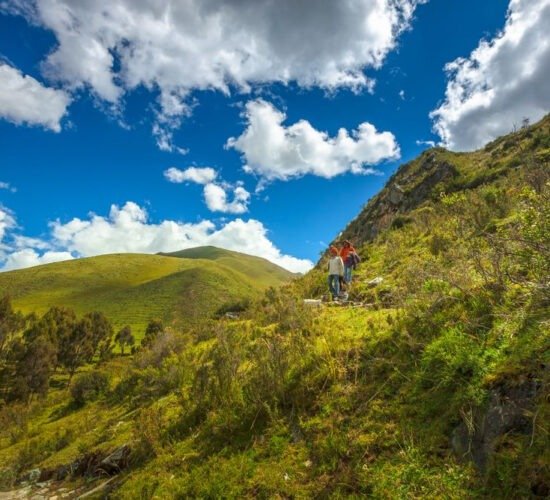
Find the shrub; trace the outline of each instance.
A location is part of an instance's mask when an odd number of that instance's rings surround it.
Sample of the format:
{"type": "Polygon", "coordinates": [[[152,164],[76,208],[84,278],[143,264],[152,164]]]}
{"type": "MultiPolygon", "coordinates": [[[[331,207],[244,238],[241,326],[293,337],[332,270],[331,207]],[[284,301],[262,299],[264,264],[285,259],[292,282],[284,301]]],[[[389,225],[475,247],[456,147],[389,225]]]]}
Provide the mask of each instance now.
{"type": "Polygon", "coordinates": [[[485,394],[482,388],[482,378],[488,367],[487,354],[476,339],[457,328],[450,328],[426,347],[421,359],[421,368],[419,376],[420,390],[430,389],[451,398],[459,405],[466,404],[477,405],[481,403],[485,394]]]}
{"type": "Polygon", "coordinates": [[[96,371],[87,372],[79,375],[72,384],[70,390],[73,401],[78,405],[82,405],[89,401],[96,400],[99,396],[107,391],[109,387],[109,377],[104,372],[96,371]]]}

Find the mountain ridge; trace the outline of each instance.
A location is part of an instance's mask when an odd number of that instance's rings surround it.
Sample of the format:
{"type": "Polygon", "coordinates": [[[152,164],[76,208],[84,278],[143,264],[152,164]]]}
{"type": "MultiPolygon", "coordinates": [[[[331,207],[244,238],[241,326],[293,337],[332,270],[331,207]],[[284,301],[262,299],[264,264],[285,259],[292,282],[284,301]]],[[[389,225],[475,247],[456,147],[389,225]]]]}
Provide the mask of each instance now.
{"type": "MultiPolygon", "coordinates": [[[[342,231],[333,243],[347,239],[358,245],[373,241],[380,232],[390,227],[394,223],[399,224],[406,221],[398,220],[427,201],[439,199],[440,195],[473,188],[491,182],[521,166],[519,158],[525,148],[524,140],[535,134],[541,137],[550,135],[550,113],[536,123],[494,140],[478,150],[471,152],[453,152],[440,147],[431,148],[423,152],[416,158],[400,166],[378,193],[371,198],[360,212],[342,231]]],[[[550,158],[550,148],[539,148],[538,154],[544,160],[550,158]]]]}

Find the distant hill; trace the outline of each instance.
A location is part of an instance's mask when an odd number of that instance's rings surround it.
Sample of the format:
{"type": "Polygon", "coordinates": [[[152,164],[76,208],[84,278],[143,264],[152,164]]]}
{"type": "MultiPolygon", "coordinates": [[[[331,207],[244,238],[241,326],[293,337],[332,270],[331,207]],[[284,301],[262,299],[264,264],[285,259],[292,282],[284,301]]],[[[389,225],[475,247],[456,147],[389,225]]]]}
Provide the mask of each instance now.
{"type": "Polygon", "coordinates": [[[158,255],[189,259],[202,259],[214,261],[218,264],[223,265],[231,269],[239,271],[249,278],[253,279],[255,283],[267,286],[272,286],[282,281],[287,281],[294,275],[288,271],[262,258],[242,253],[219,248],[212,246],[203,246],[170,253],[161,253],[158,255]]]}
{"type": "Polygon", "coordinates": [[[201,318],[211,315],[223,304],[256,295],[269,286],[277,286],[291,279],[293,274],[264,259],[212,247],[200,247],[168,255],[126,254],[113,254],[56,263],[15,271],[0,273],[0,293],[7,293],[11,295],[15,307],[26,313],[33,312],[42,313],[55,304],[73,308],[79,315],[94,310],[103,311],[119,327],[129,323],[139,337],[150,318],[162,318],[166,323],[178,325],[193,323],[201,318]]]}

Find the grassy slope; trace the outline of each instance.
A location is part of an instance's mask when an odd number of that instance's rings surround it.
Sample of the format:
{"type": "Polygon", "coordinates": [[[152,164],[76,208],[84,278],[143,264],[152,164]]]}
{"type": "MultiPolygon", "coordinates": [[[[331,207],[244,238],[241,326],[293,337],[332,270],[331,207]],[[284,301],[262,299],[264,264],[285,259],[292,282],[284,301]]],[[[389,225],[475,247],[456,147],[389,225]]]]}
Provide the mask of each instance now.
{"type": "MultiPolygon", "coordinates": [[[[135,466],[122,476],[113,498],[507,498],[527,498],[550,483],[548,376],[549,357],[548,302],[532,284],[537,272],[520,256],[493,261],[501,247],[488,245],[499,227],[510,237],[527,205],[522,193],[527,184],[526,151],[540,159],[550,147],[548,119],[539,127],[497,141],[480,152],[459,156],[439,149],[436,154],[455,163],[460,176],[433,189],[436,194],[406,213],[407,222],[357,246],[365,259],[356,274],[353,297],[373,304],[373,308],[341,308],[303,309],[300,296],[315,296],[326,291],[325,273],[315,270],[294,285],[299,297],[293,302],[290,291],[272,296],[252,312],[249,321],[225,322],[199,327],[198,335],[181,350],[162,361],[140,358],[131,363],[118,360],[102,369],[111,373],[113,392],[79,409],[71,408],[64,388],[52,389],[46,403],[32,407],[27,428],[10,440],[8,434],[20,428],[14,418],[0,437],[0,461],[22,469],[67,463],[85,450],[114,447],[130,440],[137,451],[135,466]],[[518,387],[530,379],[541,387],[534,407],[524,413],[531,426],[528,433],[511,431],[499,438],[488,472],[479,474],[471,463],[456,456],[450,445],[453,430],[481,410],[495,387],[518,387]],[[504,285],[496,288],[494,261],[504,267],[504,285]],[[526,281],[507,281],[507,273],[521,279],[516,267],[524,265],[526,281]],[[385,279],[377,288],[367,284],[376,275],[385,279]],[[463,196],[440,198],[440,191],[455,191],[463,196]],[[504,175],[493,175],[502,166],[504,175]]],[[[413,175],[403,186],[412,192],[419,179],[413,175]]],[[[362,224],[361,216],[347,228],[362,224]]]]}
{"type": "Polygon", "coordinates": [[[219,248],[210,246],[194,248],[172,253],[162,254],[163,255],[188,259],[203,259],[210,260],[234,270],[236,270],[244,274],[255,282],[265,287],[272,286],[281,282],[288,281],[292,274],[288,271],[274,264],[266,265],[265,259],[219,248]]]}
{"type": "MultiPolygon", "coordinates": [[[[94,310],[102,311],[119,327],[129,323],[139,337],[150,318],[160,318],[168,323],[177,325],[194,322],[202,317],[209,316],[223,303],[254,295],[268,286],[276,286],[288,280],[292,274],[262,259],[218,249],[219,260],[172,257],[156,255],[130,254],[116,254],[51,264],[12,272],[0,273],[0,292],[11,294],[15,307],[25,312],[42,313],[53,305],[61,305],[73,308],[79,315],[94,310]]],[[[203,254],[200,248],[195,250],[195,255],[203,254]]]]}

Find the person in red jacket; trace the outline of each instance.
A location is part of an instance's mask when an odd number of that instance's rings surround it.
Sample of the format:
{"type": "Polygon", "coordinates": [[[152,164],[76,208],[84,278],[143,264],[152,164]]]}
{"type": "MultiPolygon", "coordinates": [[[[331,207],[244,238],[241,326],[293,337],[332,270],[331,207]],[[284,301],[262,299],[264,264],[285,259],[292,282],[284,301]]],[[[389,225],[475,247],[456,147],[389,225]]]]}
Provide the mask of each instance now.
{"type": "Polygon", "coordinates": [[[342,248],[340,251],[340,255],[344,264],[344,279],[345,283],[349,285],[352,279],[352,272],[360,261],[360,259],[355,249],[348,240],[344,240],[342,248]]]}

